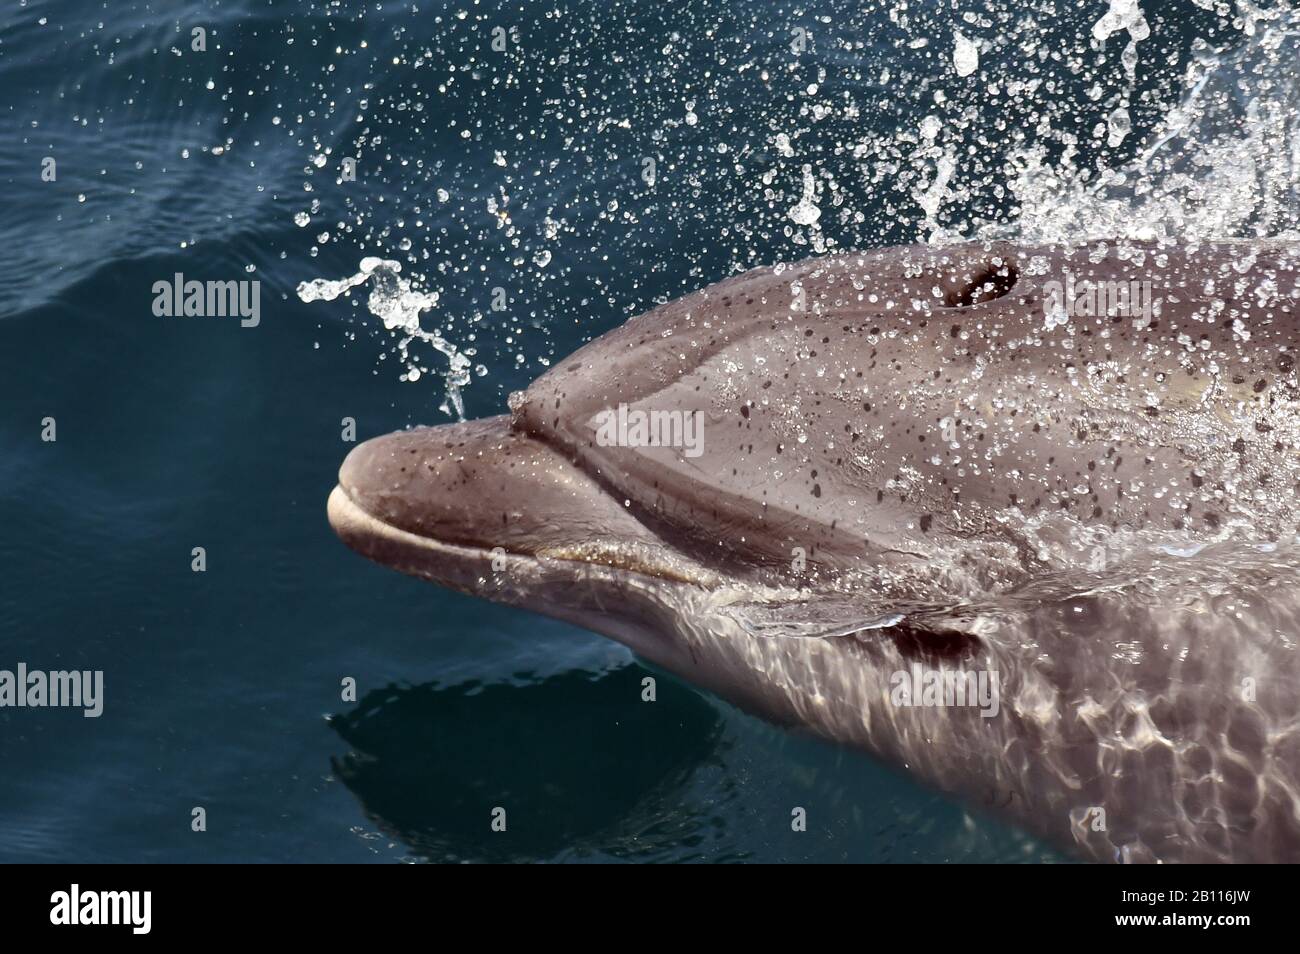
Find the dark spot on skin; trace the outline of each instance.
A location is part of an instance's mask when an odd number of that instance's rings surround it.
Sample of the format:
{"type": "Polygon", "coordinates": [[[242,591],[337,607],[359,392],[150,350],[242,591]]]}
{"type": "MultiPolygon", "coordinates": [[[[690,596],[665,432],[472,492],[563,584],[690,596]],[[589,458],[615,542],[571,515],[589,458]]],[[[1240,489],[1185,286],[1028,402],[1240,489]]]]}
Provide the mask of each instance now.
{"type": "Polygon", "coordinates": [[[821,493],[821,489],[819,484],[814,484],[812,491],[813,496],[820,499],[821,493]]]}
{"type": "MultiPolygon", "coordinates": [[[[978,637],[959,631],[925,627],[905,622],[883,631],[888,638],[892,638],[901,655],[909,661],[957,661],[971,658],[981,649],[978,637]]],[[[872,634],[869,632],[860,637],[870,639],[872,634]]]]}
{"type": "Polygon", "coordinates": [[[748,419],[750,415],[750,410],[748,405],[742,403],[740,410],[742,417],[748,419]]]}
{"type": "Polygon", "coordinates": [[[920,517],[920,528],[923,533],[928,533],[932,525],[933,517],[932,515],[927,514],[920,517]]]}
{"type": "Polygon", "coordinates": [[[1287,353],[1284,353],[1278,356],[1276,363],[1279,371],[1284,374],[1290,373],[1295,368],[1295,360],[1293,356],[1287,353]]]}

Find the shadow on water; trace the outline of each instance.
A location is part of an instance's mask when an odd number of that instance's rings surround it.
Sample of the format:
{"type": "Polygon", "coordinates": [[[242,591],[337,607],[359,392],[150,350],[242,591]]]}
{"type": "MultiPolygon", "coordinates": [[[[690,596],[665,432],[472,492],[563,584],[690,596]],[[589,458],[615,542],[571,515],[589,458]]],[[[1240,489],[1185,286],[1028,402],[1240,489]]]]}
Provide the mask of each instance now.
{"type": "Polygon", "coordinates": [[[642,702],[644,668],[633,665],[598,673],[573,671],[520,683],[394,686],[368,693],[353,711],[329,718],[330,725],[353,750],[332,760],[336,776],[356,795],[378,828],[408,845],[415,856],[434,861],[532,861],[600,855],[644,860],[681,854],[717,835],[716,826],[681,801],[698,768],[716,762],[722,744],[722,715],[703,698],[693,693],[674,693],[672,702],[642,702]],[[507,832],[492,831],[492,810],[499,806],[506,810],[507,832]]]}

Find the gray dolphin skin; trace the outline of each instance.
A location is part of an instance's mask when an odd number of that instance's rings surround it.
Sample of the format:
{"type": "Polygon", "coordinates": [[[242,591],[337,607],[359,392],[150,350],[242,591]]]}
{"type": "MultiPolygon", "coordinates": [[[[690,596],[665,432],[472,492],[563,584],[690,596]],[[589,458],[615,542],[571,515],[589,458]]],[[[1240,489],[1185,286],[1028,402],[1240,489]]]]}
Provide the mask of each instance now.
{"type": "Polygon", "coordinates": [[[1300,404],[1300,244],[1272,241],[1163,245],[1115,240],[1036,249],[1002,242],[899,248],[755,269],[662,306],[593,341],[509,400],[509,415],[388,434],[360,445],[346,457],[327,507],[332,526],[348,545],[376,562],[465,592],[565,619],[624,643],[643,658],[760,716],[854,746],[1084,858],[1103,861],[1300,861],[1300,404]]]}

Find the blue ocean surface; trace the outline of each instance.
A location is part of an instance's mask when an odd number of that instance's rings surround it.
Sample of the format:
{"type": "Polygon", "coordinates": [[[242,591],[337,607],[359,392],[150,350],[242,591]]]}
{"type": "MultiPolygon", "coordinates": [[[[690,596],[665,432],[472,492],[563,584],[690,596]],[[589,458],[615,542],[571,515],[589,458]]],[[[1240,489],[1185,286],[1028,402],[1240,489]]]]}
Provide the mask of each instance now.
{"type": "Polygon", "coordinates": [[[333,537],[324,510],[354,420],[357,440],[415,424],[502,413],[508,397],[577,347],[647,308],[746,268],[844,249],[879,247],[1016,219],[1010,155],[1034,147],[1084,168],[1125,163],[1182,94],[1181,75],[1196,42],[1228,47],[1245,36],[1193,4],[1143,0],[1151,32],[1127,87],[1123,36],[1097,50],[1090,32],[1107,5],[969,4],[973,20],[943,4],[718,1],[507,3],[25,1],[0,13],[0,669],[103,670],[102,716],[67,708],[0,708],[0,861],[830,861],[955,862],[1058,861],[1061,855],[973,806],[959,805],[861,754],[764,724],[581,629],[439,589],[361,560],[333,537]],[[400,263],[411,288],[437,300],[419,319],[463,359],[465,380],[448,382],[449,355],[419,339],[406,347],[367,306],[368,284],[332,301],[301,301],[300,283],[348,278],[367,256],[400,263]],[[158,315],[155,285],[182,280],[260,282],[258,320],[158,315]],[[953,71],[953,30],[981,40],[979,73],[953,71]],[[1112,119],[1123,86],[1131,131],[1117,143],[1092,131],[1112,119]],[[489,828],[496,805],[511,806],[508,839],[489,828]],[[943,196],[930,190],[947,154],[956,161],[943,196]],[[657,702],[640,701],[645,675],[657,677],[657,702]],[[793,809],[807,810],[807,832],[792,831],[793,809]]]}

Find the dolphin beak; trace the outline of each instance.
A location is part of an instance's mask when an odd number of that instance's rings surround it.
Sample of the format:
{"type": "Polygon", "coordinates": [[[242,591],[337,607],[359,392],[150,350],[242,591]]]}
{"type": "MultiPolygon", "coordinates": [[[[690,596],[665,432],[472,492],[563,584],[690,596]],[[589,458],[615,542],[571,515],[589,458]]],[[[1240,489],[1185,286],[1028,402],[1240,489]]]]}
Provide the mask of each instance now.
{"type": "Polygon", "coordinates": [[[347,455],[327,504],[331,527],[348,546],[375,562],[462,592],[543,613],[607,635],[664,666],[685,665],[676,646],[659,635],[672,626],[668,593],[717,585],[716,575],[671,551],[577,464],[540,440],[512,430],[507,416],[399,432],[366,441],[347,455]]]}
{"type": "Polygon", "coordinates": [[[329,498],[328,513],[332,528],[348,546],[381,564],[489,598],[501,598],[490,586],[492,575],[505,569],[517,579],[528,574],[516,572],[520,561],[567,561],[570,578],[580,565],[634,570],[647,575],[697,582],[651,533],[577,464],[542,441],[512,429],[507,415],[473,421],[397,432],[368,440],[351,451],[340,468],[338,485],[329,498]]]}
{"type": "Polygon", "coordinates": [[[565,461],[556,459],[544,445],[510,432],[505,416],[472,422],[401,431],[368,440],[349,452],[339,471],[339,488],[361,510],[390,527],[442,542],[489,549],[501,546],[515,552],[532,552],[532,543],[547,524],[560,528],[579,516],[578,499],[592,494],[565,461]]]}
{"type": "MultiPolygon", "coordinates": [[[[571,461],[540,441],[512,430],[507,415],[480,420],[397,432],[368,440],[351,451],[339,470],[338,490],[366,515],[395,530],[437,542],[490,551],[499,548],[511,554],[534,555],[613,534],[648,537],[647,532],[571,461]]],[[[345,507],[330,510],[335,529],[350,543],[349,534],[358,529],[345,507]]]]}

